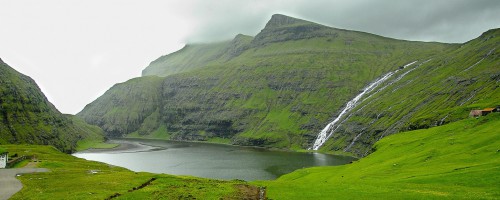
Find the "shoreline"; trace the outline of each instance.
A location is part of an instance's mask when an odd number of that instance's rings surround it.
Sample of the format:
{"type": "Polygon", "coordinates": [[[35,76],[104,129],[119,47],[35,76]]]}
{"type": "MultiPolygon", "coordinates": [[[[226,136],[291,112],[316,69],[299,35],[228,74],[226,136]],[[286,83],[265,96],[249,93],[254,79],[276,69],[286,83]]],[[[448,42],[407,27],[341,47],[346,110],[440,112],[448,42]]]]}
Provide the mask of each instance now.
{"type": "MultiPolygon", "coordinates": [[[[167,141],[172,142],[191,143],[210,144],[217,145],[221,145],[237,147],[248,148],[252,148],[262,150],[274,151],[287,152],[305,153],[312,154],[316,154],[316,153],[328,155],[339,156],[355,158],[357,160],[361,159],[361,157],[356,157],[356,156],[345,153],[322,151],[323,152],[311,150],[298,149],[300,150],[286,149],[273,147],[251,146],[238,145],[234,144],[227,143],[223,143],[204,141],[193,141],[179,140],[175,140],[156,138],[149,138],[129,137],[125,137],[123,138],[114,138],[109,140],[127,140],[131,139],[132,140],[136,139],[141,140],[150,140],[167,141]]],[[[147,144],[142,144],[145,145],[147,144]]]]}
{"type": "Polygon", "coordinates": [[[317,152],[305,150],[305,151],[285,149],[274,148],[253,146],[246,146],[238,145],[223,143],[217,143],[202,141],[183,141],[163,139],[143,138],[114,138],[104,142],[111,144],[117,144],[117,146],[112,148],[92,148],[81,151],[75,152],[75,154],[80,153],[125,153],[142,152],[163,150],[167,149],[165,147],[157,146],[141,142],[141,140],[150,141],[163,141],[185,143],[190,144],[188,143],[200,144],[217,145],[230,146],[244,148],[249,148],[259,150],[269,151],[290,152],[312,154],[321,154],[354,158],[358,161],[360,158],[350,155],[340,154],[325,152],[317,152]]]}
{"type": "Polygon", "coordinates": [[[123,153],[139,152],[144,151],[151,151],[156,149],[160,149],[157,147],[137,142],[130,142],[123,140],[112,140],[114,139],[106,141],[106,143],[113,144],[117,144],[117,146],[112,148],[91,148],[81,151],[75,152],[75,154],[82,153],[106,153],[108,152],[123,153]]]}

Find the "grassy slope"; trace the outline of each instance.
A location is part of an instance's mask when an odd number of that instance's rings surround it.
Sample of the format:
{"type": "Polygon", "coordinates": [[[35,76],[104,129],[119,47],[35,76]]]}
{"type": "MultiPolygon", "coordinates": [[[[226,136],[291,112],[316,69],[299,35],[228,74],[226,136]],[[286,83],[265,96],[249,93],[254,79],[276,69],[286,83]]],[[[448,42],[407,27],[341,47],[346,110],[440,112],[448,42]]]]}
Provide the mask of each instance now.
{"type": "MultiPolygon", "coordinates": [[[[145,77],[132,79],[124,83],[117,84],[108,90],[104,96],[87,105],[84,110],[78,115],[86,120],[86,122],[99,126],[107,132],[108,136],[116,137],[121,135],[121,133],[129,133],[137,130],[151,132],[159,127],[155,124],[151,125],[147,123],[141,124],[137,123],[147,121],[146,118],[152,115],[158,115],[159,99],[161,95],[161,84],[162,78],[154,76],[145,77]],[[82,112],[88,113],[83,117],[82,112]]],[[[155,121],[158,119],[151,119],[155,121]]]]}
{"type": "Polygon", "coordinates": [[[160,174],[142,173],[136,173],[123,168],[92,161],[88,161],[65,154],[49,146],[25,145],[2,145],[0,147],[5,149],[12,153],[17,153],[20,155],[35,155],[41,162],[38,163],[38,167],[48,168],[52,171],[48,173],[26,174],[19,177],[25,187],[19,192],[14,195],[11,199],[104,199],[116,193],[122,194],[118,199],[191,199],[195,198],[200,199],[242,199],[250,194],[243,192],[242,188],[250,188],[254,193],[256,188],[248,186],[243,181],[223,181],[213,180],[191,177],[183,177],[160,174]],[[150,185],[144,188],[130,192],[128,191],[140,186],[152,178],[157,178],[150,185]],[[90,170],[97,171],[97,174],[92,174],[90,170]]]}
{"type": "Polygon", "coordinates": [[[182,72],[187,71],[201,67],[206,63],[216,59],[220,56],[220,52],[230,43],[228,42],[219,42],[221,43],[187,45],[180,50],[172,54],[166,55],[161,57],[150,63],[150,65],[142,71],[143,76],[154,75],[166,76],[182,72]]]}
{"type": "Polygon", "coordinates": [[[99,127],[87,128],[91,126],[84,122],[71,119],[73,117],[61,114],[46,98],[37,85],[31,78],[18,72],[0,60],[0,144],[7,144],[11,143],[18,144],[50,144],[65,152],[72,152],[76,150],[77,146],[77,141],[84,139],[98,143],[103,141],[103,134],[99,127]]]}
{"type": "MultiPolygon", "coordinates": [[[[458,46],[442,44],[402,41],[359,32],[336,29],[297,19],[274,16],[265,28],[254,38],[238,35],[213,61],[196,62],[201,65],[197,69],[187,68],[181,73],[167,76],[160,83],[156,82],[149,88],[133,89],[138,85],[150,84],[151,77],[137,78],[114,87],[78,114],[88,122],[99,126],[112,136],[132,134],[146,137],[151,133],[157,132],[164,126],[170,139],[187,140],[216,140],[243,145],[268,146],[291,149],[303,149],[308,148],[322,127],[343,104],[358,93],[367,83],[386,72],[396,69],[400,66],[458,46]],[[154,99],[148,102],[141,101],[145,99],[154,99]],[[160,94],[158,106],[156,101],[160,94]]],[[[163,65],[167,69],[178,70],[183,67],[177,61],[190,57],[202,57],[198,54],[190,55],[186,49],[160,59],[166,63],[170,58],[175,66],[163,65]]],[[[210,55],[216,54],[209,50],[210,55]]]]}
{"type": "Polygon", "coordinates": [[[103,130],[97,126],[87,124],[87,123],[78,117],[69,115],[65,115],[71,119],[73,123],[80,132],[83,133],[82,138],[82,139],[77,141],[77,144],[76,151],[82,151],[91,148],[103,149],[104,148],[112,148],[117,146],[119,144],[114,144],[106,143],[106,138],[103,136],[105,135],[103,130]]]}
{"type": "Polygon", "coordinates": [[[150,65],[145,68],[142,73],[143,76],[149,76],[151,75],[164,77],[169,75],[196,70],[197,69],[202,68],[212,63],[216,63],[226,61],[235,57],[247,49],[253,37],[240,34],[233,39],[234,40],[215,43],[197,44],[190,44],[185,46],[179,51],[166,55],[162,56],[150,63],[150,65]]]}
{"type": "Polygon", "coordinates": [[[343,126],[339,128],[332,139],[326,144],[322,150],[345,150],[353,152],[358,155],[366,155],[371,148],[368,144],[372,144],[380,138],[386,135],[401,131],[432,127],[463,119],[473,109],[482,109],[488,107],[494,107],[500,104],[500,29],[495,29],[486,32],[479,37],[466,43],[451,51],[432,56],[429,61],[409,73],[402,79],[387,87],[364,102],[353,111],[352,117],[345,122],[343,126]],[[352,142],[353,138],[357,138],[351,149],[345,149],[346,145],[352,142]]]}
{"type": "Polygon", "coordinates": [[[269,198],[276,199],[400,199],[497,199],[500,195],[500,154],[499,150],[500,142],[500,112],[476,119],[468,119],[433,128],[400,133],[385,138],[374,144],[377,150],[365,158],[348,165],[333,167],[321,167],[302,169],[283,176],[274,181],[256,182],[266,185],[269,198]]]}

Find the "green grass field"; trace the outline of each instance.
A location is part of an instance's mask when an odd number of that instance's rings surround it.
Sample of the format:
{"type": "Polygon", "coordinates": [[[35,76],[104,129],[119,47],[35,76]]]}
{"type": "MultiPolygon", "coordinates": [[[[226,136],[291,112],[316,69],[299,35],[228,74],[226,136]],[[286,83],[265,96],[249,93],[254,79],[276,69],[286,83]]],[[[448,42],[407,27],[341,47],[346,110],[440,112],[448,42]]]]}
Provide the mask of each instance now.
{"type": "Polygon", "coordinates": [[[78,143],[77,150],[80,151],[93,148],[94,149],[106,149],[113,148],[118,146],[118,144],[116,144],[106,143],[102,141],[98,141],[90,139],[83,139],[85,140],[78,141],[78,143]]]}
{"type": "Polygon", "coordinates": [[[298,170],[292,173],[285,175],[274,181],[258,181],[254,184],[267,185],[268,198],[275,199],[496,199],[500,198],[500,113],[495,113],[485,117],[468,119],[438,127],[396,134],[385,138],[375,144],[376,151],[370,155],[351,164],[334,167],[317,167],[298,170]]]}

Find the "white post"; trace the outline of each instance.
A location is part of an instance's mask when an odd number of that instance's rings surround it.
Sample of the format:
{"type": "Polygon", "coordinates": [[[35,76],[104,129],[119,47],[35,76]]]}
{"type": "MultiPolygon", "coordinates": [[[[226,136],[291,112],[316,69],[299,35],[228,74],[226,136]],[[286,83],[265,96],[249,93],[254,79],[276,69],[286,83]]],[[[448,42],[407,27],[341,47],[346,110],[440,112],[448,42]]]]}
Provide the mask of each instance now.
{"type": "Polygon", "coordinates": [[[6,167],[8,160],[8,153],[1,153],[0,156],[0,168],[6,168],[6,167]]]}

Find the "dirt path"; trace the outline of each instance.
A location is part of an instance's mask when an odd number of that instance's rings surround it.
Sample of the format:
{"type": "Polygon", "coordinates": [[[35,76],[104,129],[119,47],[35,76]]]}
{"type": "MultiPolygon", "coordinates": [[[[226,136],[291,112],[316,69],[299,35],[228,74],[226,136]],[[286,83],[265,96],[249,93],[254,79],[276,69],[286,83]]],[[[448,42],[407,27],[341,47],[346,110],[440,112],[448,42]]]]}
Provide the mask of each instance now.
{"type": "Polygon", "coordinates": [[[5,200],[9,199],[12,195],[21,190],[23,186],[22,184],[16,177],[17,174],[35,173],[42,172],[49,172],[49,170],[44,168],[36,168],[28,167],[29,166],[33,166],[33,163],[32,165],[28,164],[27,167],[21,168],[5,169],[0,169],[0,200],[5,200]]]}

